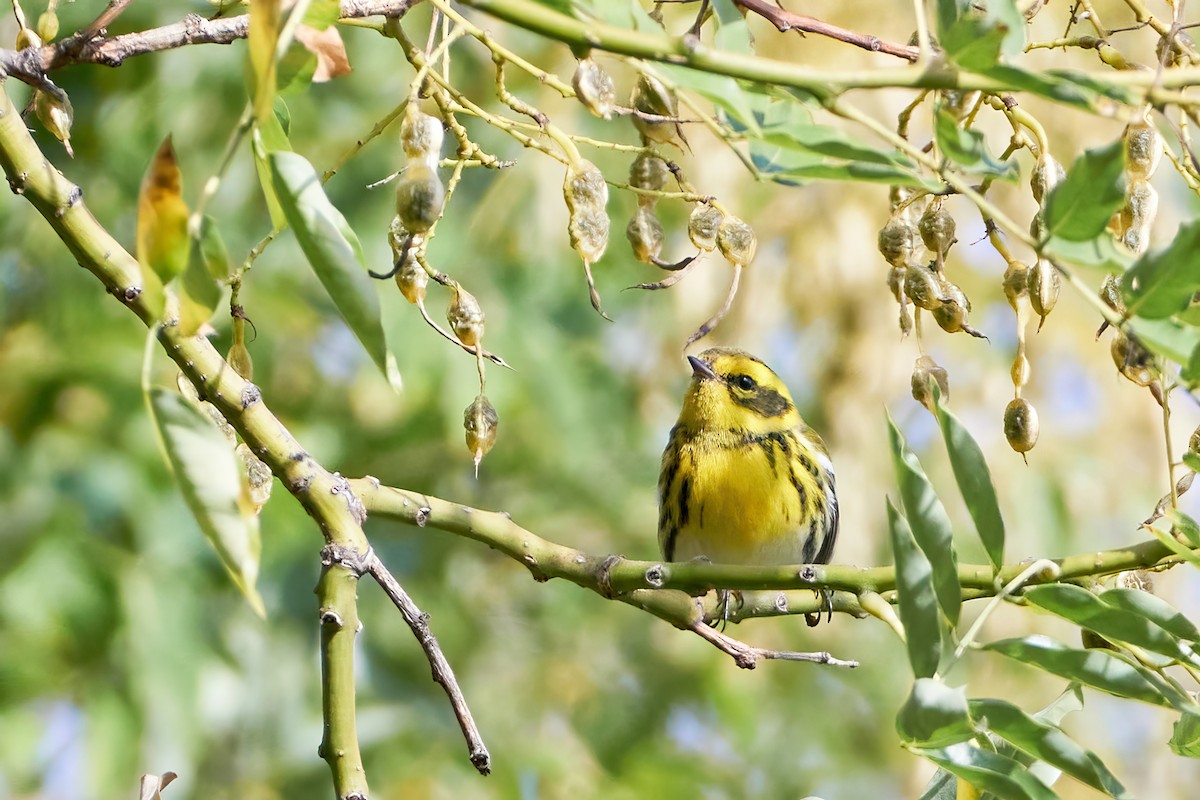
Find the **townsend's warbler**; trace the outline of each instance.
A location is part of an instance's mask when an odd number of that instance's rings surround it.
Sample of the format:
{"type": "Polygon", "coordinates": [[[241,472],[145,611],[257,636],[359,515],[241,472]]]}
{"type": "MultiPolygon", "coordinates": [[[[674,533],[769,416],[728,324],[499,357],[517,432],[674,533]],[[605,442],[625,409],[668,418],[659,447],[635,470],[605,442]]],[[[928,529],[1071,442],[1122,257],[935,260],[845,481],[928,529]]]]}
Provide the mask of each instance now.
{"type": "Polygon", "coordinates": [[[682,561],[702,556],[715,563],[759,565],[829,563],[838,530],[838,506],[833,467],[822,439],[803,422],[782,380],[756,356],[732,348],[713,348],[689,358],[694,374],[684,398],[683,408],[664,452],[659,480],[659,543],[666,561],[682,561]]]}

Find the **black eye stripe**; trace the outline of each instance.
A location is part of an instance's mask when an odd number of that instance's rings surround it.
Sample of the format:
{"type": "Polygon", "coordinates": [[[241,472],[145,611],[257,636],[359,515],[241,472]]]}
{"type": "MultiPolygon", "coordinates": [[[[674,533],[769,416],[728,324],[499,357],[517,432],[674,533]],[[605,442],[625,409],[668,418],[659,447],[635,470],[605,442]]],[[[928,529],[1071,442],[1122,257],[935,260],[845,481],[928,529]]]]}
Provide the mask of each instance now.
{"type": "Polygon", "coordinates": [[[732,400],[737,404],[746,408],[763,417],[777,417],[782,416],[792,409],[792,405],[784,396],[772,389],[765,387],[758,387],[756,391],[748,395],[740,394],[731,387],[729,393],[732,400]]]}

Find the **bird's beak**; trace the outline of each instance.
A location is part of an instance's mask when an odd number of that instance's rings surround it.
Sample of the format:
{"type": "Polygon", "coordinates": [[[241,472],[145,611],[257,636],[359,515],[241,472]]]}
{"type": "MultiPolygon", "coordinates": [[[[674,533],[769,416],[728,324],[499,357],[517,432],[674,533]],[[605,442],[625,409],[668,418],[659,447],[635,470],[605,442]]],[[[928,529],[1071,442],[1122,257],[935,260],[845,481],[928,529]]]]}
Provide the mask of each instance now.
{"type": "Polygon", "coordinates": [[[688,360],[693,370],[694,376],[702,380],[709,379],[716,380],[718,377],[709,364],[701,359],[694,356],[688,356],[688,360]]]}

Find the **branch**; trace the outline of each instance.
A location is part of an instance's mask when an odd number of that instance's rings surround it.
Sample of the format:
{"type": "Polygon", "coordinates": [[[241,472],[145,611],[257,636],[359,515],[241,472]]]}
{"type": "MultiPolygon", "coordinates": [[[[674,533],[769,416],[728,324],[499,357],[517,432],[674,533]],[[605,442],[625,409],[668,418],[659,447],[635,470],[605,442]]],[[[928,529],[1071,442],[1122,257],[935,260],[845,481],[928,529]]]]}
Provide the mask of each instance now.
{"type": "Polygon", "coordinates": [[[898,44],[885,41],[875,36],[845,29],[812,17],[797,14],[762,0],[734,0],[735,4],[766,19],[782,33],[794,30],[798,32],[810,32],[844,42],[872,52],[879,52],[899,57],[912,62],[917,60],[920,52],[918,47],[898,44]]]}
{"type": "MultiPolygon", "coordinates": [[[[35,87],[43,87],[46,73],[74,64],[95,64],[116,68],[130,57],[197,44],[228,44],[248,36],[249,14],[226,18],[206,19],[196,14],[189,14],[180,22],[144,31],[109,37],[103,36],[101,23],[106,24],[105,16],[116,6],[116,13],[120,13],[123,3],[111,3],[109,9],[92,25],[56,43],[17,51],[0,48],[0,76],[7,74],[35,87]]],[[[400,17],[421,0],[341,0],[341,19],[350,19],[374,16],[400,17]]]]}
{"type": "Polygon", "coordinates": [[[399,610],[423,649],[432,668],[433,680],[442,686],[448,697],[467,743],[471,762],[482,775],[488,775],[491,770],[490,755],[484,743],[452,669],[429,627],[429,616],[420,610],[411,598],[373,551],[369,551],[363,560],[363,570],[374,578],[399,610]]]}
{"type": "MultiPolygon", "coordinates": [[[[625,595],[639,591],[672,590],[688,595],[719,589],[756,590],[804,590],[756,597],[749,607],[732,610],[739,618],[815,612],[823,607],[812,590],[832,590],[833,610],[858,615],[865,613],[856,599],[865,592],[877,592],[893,603],[896,582],[894,566],[865,568],[835,565],[747,566],[713,564],[696,561],[676,562],[633,560],[614,555],[600,557],[546,540],[515,523],[507,513],[483,511],[414,492],[380,485],[375,478],[350,480],[351,487],[370,513],[421,527],[431,527],[482,542],[525,565],[537,581],[561,578],[606,597],[631,602],[625,595]]],[[[1178,563],[1179,557],[1156,539],[1122,548],[1050,560],[1057,567],[1029,578],[1028,585],[1076,580],[1178,563]]],[[[965,600],[993,596],[1029,566],[1020,562],[995,571],[988,565],[959,564],[958,577],[965,600]]],[[[693,622],[674,613],[669,620],[681,627],[690,627],[693,622]]],[[[630,603],[644,607],[645,600],[630,603]]]]}

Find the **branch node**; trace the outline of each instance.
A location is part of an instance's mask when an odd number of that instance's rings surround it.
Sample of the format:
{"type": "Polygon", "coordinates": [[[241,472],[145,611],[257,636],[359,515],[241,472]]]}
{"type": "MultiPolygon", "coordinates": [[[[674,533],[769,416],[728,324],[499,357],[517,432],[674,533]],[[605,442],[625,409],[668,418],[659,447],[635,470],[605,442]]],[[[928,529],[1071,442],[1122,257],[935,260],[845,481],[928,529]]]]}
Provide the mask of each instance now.
{"type": "Polygon", "coordinates": [[[24,193],[28,176],[28,172],[22,172],[17,175],[8,179],[9,187],[13,194],[20,195],[24,193]]]}
{"type": "Polygon", "coordinates": [[[432,511],[428,506],[423,506],[418,509],[414,519],[418,527],[424,528],[429,521],[432,511]]]}
{"type": "Polygon", "coordinates": [[[651,588],[657,589],[662,588],[665,578],[665,565],[659,563],[647,569],[643,575],[647,585],[651,588]]]}
{"type": "Polygon", "coordinates": [[[240,403],[243,411],[255,404],[261,402],[262,398],[261,391],[258,386],[252,383],[247,383],[241,393],[240,403]]]}
{"type": "Polygon", "coordinates": [[[293,480],[290,485],[291,490],[294,495],[300,495],[306,493],[311,485],[312,479],[312,475],[305,475],[293,480]]]}
{"type": "Polygon", "coordinates": [[[818,572],[816,567],[812,565],[806,565],[799,571],[798,576],[799,579],[807,583],[813,583],[817,581],[818,577],[818,572]]]}
{"type": "Polygon", "coordinates": [[[123,300],[127,303],[131,303],[139,297],[142,292],[141,287],[131,287],[124,288],[122,295],[123,300]]]}
{"type": "Polygon", "coordinates": [[[328,625],[340,628],[344,626],[344,622],[341,616],[337,612],[330,609],[321,609],[319,618],[321,625],[328,625]]]}
{"type": "Polygon", "coordinates": [[[623,557],[615,554],[610,554],[601,562],[596,572],[596,578],[599,590],[602,596],[608,599],[615,597],[611,582],[611,572],[612,568],[623,560],[623,557]]]}

